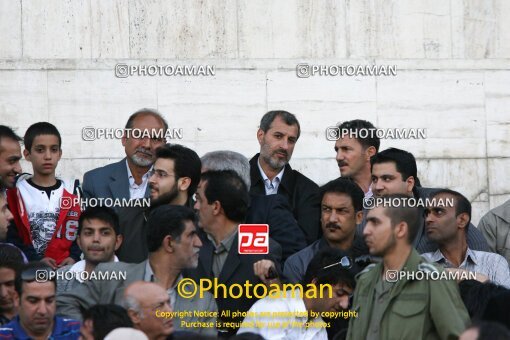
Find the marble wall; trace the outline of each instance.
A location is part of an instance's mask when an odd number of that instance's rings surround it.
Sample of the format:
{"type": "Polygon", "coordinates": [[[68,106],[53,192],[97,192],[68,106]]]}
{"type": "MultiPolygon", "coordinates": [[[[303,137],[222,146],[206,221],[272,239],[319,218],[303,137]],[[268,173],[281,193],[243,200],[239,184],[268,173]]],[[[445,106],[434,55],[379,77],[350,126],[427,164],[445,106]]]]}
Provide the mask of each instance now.
{"type": "Polygon", "coordinates": [[[504,18],[510,17],[510,2],[502,0],[399,0],[323,1],[301,0],[272,1],[222,0],[202,1],[122,0],[4,1],[0,5],[0,123],[14,126],[21,135],[31,123],[44,119],[56,124],[63,136],[63,159],[57,170],[64,177],[81,177],[85,171],[124,157],[120,140],[82,141],[82,128],[86,126],[121,128],[131,113],[142,107],[153,107],[163,112],[172,126],[183,129],[183,139],[178,141],[195,149],[199,154],[218,149],[231,149],[250,156],[257,152],[256,131],[261,115],[268,110],[280,108],[295,113],[301,121],[303,131],[290,164],[320,184],[338,176],[332,142],[325,139],[325,128],[341,121],[357,118],[368,119],[381,128],[427,128],[427,140],[383,140],[382,148],[393,146],[407,149],[417,156],[421,181],[425,186],[446,186],[463,192],[474,204],[474,223],[489,210],[510,198],[510,108],[510,26],[504,18]],[[118,79],[113,72],[117,63],[132,65],[215,65],[215,76],[134,76],[118,79]],[[397,76],[330,76],[296,77],[296,64],[317,65],[397,65],[397,76]]]}

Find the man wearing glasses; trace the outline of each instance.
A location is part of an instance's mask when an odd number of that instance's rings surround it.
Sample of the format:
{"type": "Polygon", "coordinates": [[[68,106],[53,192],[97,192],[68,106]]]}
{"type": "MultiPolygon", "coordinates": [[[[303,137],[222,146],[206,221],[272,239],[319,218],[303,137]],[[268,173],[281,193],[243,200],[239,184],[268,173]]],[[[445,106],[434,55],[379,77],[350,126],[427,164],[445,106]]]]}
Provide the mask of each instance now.
{"type": "Polygon", "coordinates": [[[19,314],[9,323],[0,328],[0,338],[5,339],[79,339],[80,322],[75,320],[63,318],[56,316],[56,284],[54,277],[50,276],[51,269],[41,263],[31,263],[24,268],[16,278],[15,286],[19,299],[19,314]]]}
{"type": "Polygon", "coordinates": [[[118,209],[121,228],[120,232],[125,239],[116,254],[121,262],[138,263],[145,260],[148,255],[146,243],[140,241],[146,239],[146,222],[149,211],[160,205],[177,205],[186,206],[195,192],[200,180],[201,168],[201,161],[195,151],[178,144],[165,144],[158,148],[155,154],[156,160],[153,167],[149,172],[150,208],[145,207],[141,204],[134,207],[123,207],[118,209]]]}
{"type": "Polygon", "coordinates": [[[323,296],[311,297],[309,293],[300,294],[300,289],[287,290],[284,296],[276,298],[269,296],[257,301],[250,309],[237,334],[250,332],[258,334],[267,339],[286,339],[290,340],[299,339],[311,340],[320,339],[328,339],[327,328],[331,327],[331,320],[322,319],[328,316],[334,315],[338,318],[347,318],[350,301],[355,285],[354,273],[352,269],[352,260],[339,249],[325,249],[318,252],[310,262],[306,271],[302,287],[303,290],[311,289],[310,285],[316,285],[317,292],[321,292],[320,285],[327,285],[331,287],[331,296],[328,289],[323,289],[323,296]]]}
{"type": "Polygon", "coordinates": [[[382,262],[368,266],[358,277],[356,290],[354,295],[353,308],[358,316],[350,320],[347,339],[441,339],[458,338],[469,322],[469,316],[459,294],[459,290],[455,281],[439,278],[443,270],[425,261],[411,245],[418,231],[419,209],[411,206],[407,203],[408,195],[389,195],[386,200],[373,208],[367,213],[367,222],[363,234],[371,255],[382,257],[382,262]]]}
{"type": "Polygon", "coordinates": [[[135,199],[149,196],[149,190],[148,186],[149,176],[149,171],[153,164],[155,159],[155,150],[160,146],[165,144],[165,134],[168,129],[168,124],[158,111],[151,109],[144,108],[132,114],[129,118],[125,127],[125,133],[121,140],[127,157],[121,160],[121,161],[91,170],[85,173],[83,181],[83,192],[86,197],[104,198],[135,199]]]}

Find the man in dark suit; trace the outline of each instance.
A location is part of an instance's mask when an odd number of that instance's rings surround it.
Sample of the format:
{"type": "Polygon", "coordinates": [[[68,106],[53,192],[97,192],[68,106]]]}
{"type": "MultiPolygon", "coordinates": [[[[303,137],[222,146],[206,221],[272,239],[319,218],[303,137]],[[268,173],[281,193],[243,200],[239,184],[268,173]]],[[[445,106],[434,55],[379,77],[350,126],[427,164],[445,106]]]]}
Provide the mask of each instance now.
{"type": "Polygon", "coordinates": [[[125,127],[125,133],[121,140],[127,156],[121,161],[91,170],[85,173],[83,181],[83,190],[85,197],[131,199],[141,198],[149,196],[149,189],[148,184],[149,174],[149,170],[152,166],[155,159],[155,150],[165,143],[165,134],[168,129],[168,125],[164,118],[156,110],[144,108],[132,114],[129,118],[125,127]]]}
{"type": "Polygon", "coordinates": [[[294,115],[285,111],[270,111],[263,116],[257,134],[257,138],[260,145],[260,153],[255,155],[250,161],[250,170],[251,184],[250,193],[262,195],[278,194],[284,196],[288,201],[294,216],[305,235],[307,243],[310,244],[320,237],[320,210],[317,184],[299,172],[292,169],[289,163],[296,143],[300,135],[300,124],[294,115]]]}
{"type": "MultiPolygon", "coordinates": [[[[279,243],[282,248],[282,261],[285,261],[288,257],[306,247],[306,241],[305,236],[291,212],[291,209],[286,199],[280,195],[264,195],[250,194],[250,202],[245,223],[256,224],[269,224],[269,236],[275,241],[279,243]]],[[[201,157],[202,165],[202,172],[210,170],[233,170],[242,178],[248,188],[250,187],[250,165],[248,159],[239,153],[231,151],[214,151],[207,153],[201,157]]]]}
{"type": "MultiPolygon", "coordinates": [[[[190,311],[217,311],[215,299],[208,293],[202,298],[197,295],[191,298],[181,297],[178,293],[177,287],[182,279],[181,271],[186,268],[196,268],[198,261],[199,249],[203,245],[196,232],[195,215],[190,208],[172,205],[164,205],[155,209],[149,217],[147,241],[149,253],[149,258],[138,264],[130,264],[121,262],[113,263],[101,263],[94,270],[98,277],[103,277],[108,272],[117,274],[117,280],[90,280],[71,291],[63,293],[57,297],[58,314],[81,319],[80,309],[87,309],[98,303],[106,304],[110,303],[124,304],[123,297],[124,291],[132,282],[141,281],[156,282],[168,292],[172,305],[172,310],[185,312],[190,311]]],[[[190,316],[181,318],[189,322],[197,321],[206,322],[215,322],[215,318],[190,316]]],[[[210,327],[197,330],[204,334],[215,335],[216,331],[210,327]]],[[[180,330],[180,322],[174,322],[174,327],[180,330]]]]}
{"type": "MultiPolygon", "coordinates": [[[[199,225],[204,232],[201,236],[203,246],[200,251],[199,264],[196,270],[188,271],[188,275],[195,280],[217,278],[219,284],[224,284],[227,288],[235,284],[243,286],[247,282],[254,285],[264,282],[254,273],[254,264],[263,259],[270,259],[275,263],[278,271],[281,258],[281,247],[275,242],[269,241],[269,254],[239,254],[238,249],[239,238],[238,231],[238,225],[244,222],[249,203],[249,196],[247,187],[239,175],[230,169],[222,171],[208,171],[203,174],[197,190],[195,207],[199,215],[199,225]]],[[[246,312],[256,300],[253,293],[249,294],[250,298],[246,292],[237,299],[219,294],[216,298],[220,319],[219,330],[231,335],[239,328],[243,316],[233,317],[233,312],[237,311],[246,312]],[[230,315],[223,314],[230,311],[230,315]]]]}

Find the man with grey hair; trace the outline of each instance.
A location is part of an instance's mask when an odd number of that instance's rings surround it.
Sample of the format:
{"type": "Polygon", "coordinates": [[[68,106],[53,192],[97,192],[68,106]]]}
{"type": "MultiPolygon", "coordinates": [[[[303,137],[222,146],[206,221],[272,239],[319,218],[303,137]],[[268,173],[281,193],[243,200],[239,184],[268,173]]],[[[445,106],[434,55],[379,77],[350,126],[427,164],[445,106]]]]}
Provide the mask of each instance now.
{"type": "MultiPolygon", "coordinates": [[[[250,193],[250,202],[245,223],[250,224],[269,224],[269,236],[275,241],[279,243],[282,248],[282,259],[284,260],[291,255],[306,247],[306,241],[304,233],[299,227],[291,211],[286,199],[279,195],[259,195],[250,193]]],[[[211,170],[233,170],[238,174],[248,187],[250,187],[250,167],[248,159],[241,154],[233,151],[214,151],[205,154],[201,159],[202,163],[202,173],[211,170]]]]}
{"type": "Polygon", "coordinates": [[[149,172],[155,160],[155,150],[166,142],[165,135],[169,125],[159,112],[153,109],[143,108],[132,114],[126,123],[125,130],[122,140],[126,155],[121,161],[91,170],[85,173],[83,181],[83,191],[86,198],[95,197],[129,199],[137,199],[149,196],[149,190],[148,183],[150,175],[149,172]]]}
{"type": "Polygon", "coordinates": [[[250,161],[251,172],[250,170],[251,181],[250,194],[268,195],[279,194],[286,198],[291,206],[291,210],[304,234],[309,245],[320,237],[320,205],[317,184],[299,172],[292,169],[289,163],[295,146],[300,135],[300,126],[296,117],[291,113],[281,110],[267,112],[262,118],[257,133],[257,138],[260,145],[260,153],[255,155],[250,161]]]}

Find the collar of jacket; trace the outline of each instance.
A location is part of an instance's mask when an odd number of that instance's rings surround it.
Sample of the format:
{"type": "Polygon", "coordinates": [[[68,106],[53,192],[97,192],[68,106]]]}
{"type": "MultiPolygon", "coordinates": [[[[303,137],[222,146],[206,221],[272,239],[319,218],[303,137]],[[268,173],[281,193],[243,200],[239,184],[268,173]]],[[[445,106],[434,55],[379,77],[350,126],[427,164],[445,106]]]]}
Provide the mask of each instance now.
{"type": "MultiPolygon", "coordinates": [[[[256,187],[257,185],[261,185],[263,189],[264,187],[263,179],[258,168],[257,163],[260,153],[257,153],[250,161],[250,169],[251,187],[256,187]]],[[[279,185],[284,188],[286,192],[291,192],[291,189],[294,185],[294,176],[291,175],[293,170],[289,164],[287,163],[283,174],[282,179],[279,185]]]]}

